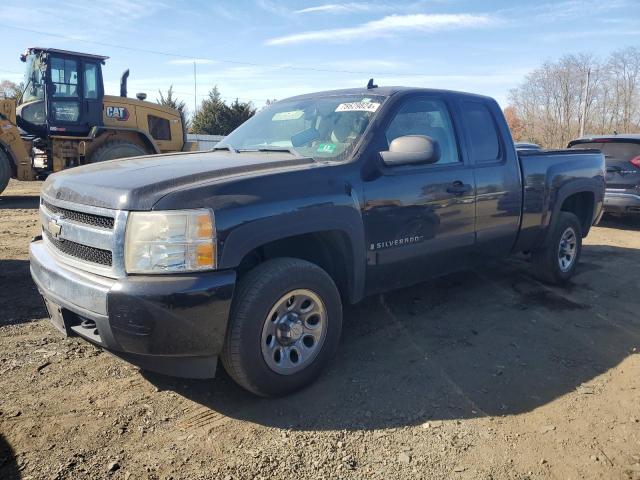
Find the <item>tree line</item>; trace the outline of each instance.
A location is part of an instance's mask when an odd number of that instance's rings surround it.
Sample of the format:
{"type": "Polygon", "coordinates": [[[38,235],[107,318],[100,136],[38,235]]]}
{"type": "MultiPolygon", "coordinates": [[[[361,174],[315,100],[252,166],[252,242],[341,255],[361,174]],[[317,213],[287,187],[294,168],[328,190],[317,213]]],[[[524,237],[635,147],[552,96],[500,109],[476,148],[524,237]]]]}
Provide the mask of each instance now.
{"type": "Polygon", "coordinates": [[[556,61],[548,61],[528,74],[521,85],[511,90],[508,97],[509,104],[505,109],[505,114],[515,140],[538,143],[546,148],[564,148],[570,140],[579,137],[582,130],[585,134],[640,133],[640,49],[632,46],[613,52],[603,59],[590,54],[566,54],[556,61]]]}
{"type": "Polygon", "coordinates": [[[202,102],[199,108],[189,120],[185,102],[174,97],[172,85],[165,94],[160,91],[157,103],[178,110],[187,122],[188,128],[191,133],[216,135],[227,135],[236,128],[254,115],[256,110],[251,102],[240,102],[238,98],[228,104],[222,98],[218,88],[214,86],[202,102]]]}

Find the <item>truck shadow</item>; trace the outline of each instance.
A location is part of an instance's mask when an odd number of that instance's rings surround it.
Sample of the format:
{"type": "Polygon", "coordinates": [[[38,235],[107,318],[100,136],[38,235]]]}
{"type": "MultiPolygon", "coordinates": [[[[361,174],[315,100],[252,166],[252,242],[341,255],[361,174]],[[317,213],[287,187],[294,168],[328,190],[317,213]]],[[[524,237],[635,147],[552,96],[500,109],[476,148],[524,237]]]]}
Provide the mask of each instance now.
{"type": "Polygon", "coordinates": [[[44,304],[32,279],[30,273],[29,261],[16,259],[0,259],[0,302],[2,309],[0,313],[0,325],[6,325],[23,323],[48,316],[44,304]]]}
{"type": "Polygon", "coordinates": [[[13,450],[5,438],[0,433],[0,478],[7,480],[17,480],[21,478],[16,462],[13,450]]]}
{"type": "Polygon", "coordinates": [[[2,195],[0,198],[0,210],[5,209],[39,209],[39,195],[2,195]]]}
{"type": "Polygon", "coordinates": [[[202,405],[182,426],[190,428],[205,427],[225,417],[275,427],[302,430],[347,430],[393,428],[436,420],[508,415],[531,411],[570,392],[593,393],[599,376],[617,365],[640,346],[640,321],[636,313],[640,307],[633,276],[640,266],[638,250],[598,246],[585,246],[583,253],[584,262],[591,267],[579,270],[572,285],[562,288],[544,285],[530,275],[527,262],[520,260],[508,260],[486,269],[460,273],[381,296],[369,298],[355,306],[346,308],[342,341],[338,355],[318,382],[299,393],[279,399],[259,399],[238,388],[220,368],[218,378],[211,381],[186,381],[145,373],[146,377],[160,389],[172,390],[202,405]]]}

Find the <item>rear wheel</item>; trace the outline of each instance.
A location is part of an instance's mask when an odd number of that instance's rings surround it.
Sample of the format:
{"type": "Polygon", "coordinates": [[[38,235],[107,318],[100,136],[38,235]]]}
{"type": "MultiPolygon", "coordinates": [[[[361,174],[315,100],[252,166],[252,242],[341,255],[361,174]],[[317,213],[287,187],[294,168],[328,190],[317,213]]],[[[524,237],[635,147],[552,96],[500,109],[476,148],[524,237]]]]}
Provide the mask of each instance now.
{"type": "Polygon", "coordinates": [[[302,260],[290,258],[278,258],[260,264],[241,279],[234,297],[225,344],[221,358],[225,369],[240,386],[260,396],[279,396],[301,389],[315,380],[336,351],[341,331],[342,319],[342,307],[339,293],[331,277],[323,270],[314,264],[302,260]]]}
{"type": "Polygon", "coordinates": [[[142,147],[130,141],[124,140],[110,140],[96,150],[91,156],[88,163],[95,163],[109,160],[146,155],[147,153],[142,147]]]}
{"type": "Polygon", "coordinates": [[[0,150],[0,195],[4,191],[7,186],[12,175],[12,170],[9,158],[4,151],[0,150]]]}
{"type": "Polygon", "coordinates": [[[545,282],[557,284],[566,283],[574,274],[581,253],[582,241],[582,232],[580,222],[574,214],[567,212],[560,212],[554,226],[551,239],[547,248],[532,252],[532,259],[536,276],[545,282]]]}

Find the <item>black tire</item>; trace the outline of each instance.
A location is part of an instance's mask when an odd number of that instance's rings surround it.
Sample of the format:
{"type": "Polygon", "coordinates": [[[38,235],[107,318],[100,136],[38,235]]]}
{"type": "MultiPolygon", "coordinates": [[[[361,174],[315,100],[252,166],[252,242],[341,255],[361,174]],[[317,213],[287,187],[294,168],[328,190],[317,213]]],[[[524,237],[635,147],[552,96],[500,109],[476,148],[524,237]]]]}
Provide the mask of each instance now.
{"type": "Polygon", "coordinates": [[[532,261],[534,269],[534,274],[542,281],[552,284],[562,284],[568,282],[574,274],[581,255],[582,241],[582,229],[579,221],[575,214],[567,212],[559,212],[557,219],[552,227],[553,229],[547,248],[532,252],[532,261]],[[563,237],[568,230],[572,230],[575,237],[575,253],[572,261],[566,269],[562,269],[559,254],[563,237]]]}
{"type": "Polygon", "coordinates": [[[91,156],[88,163],[95,163],[109,160],[147,155],[147,152],[140,146],[132,142],[125,140],[110,140],[96,150],[91,156]]]}
{"type": "Polygon", "coordinates": [[[9,158],[4,151],[0,150],[0,194],[5,190],[7,186],[12,175],[12,170],[9,158]]]}
{"type": "Polygon", "coordinates": [[[312,383],[334,355],[338,345],[342,326],[342,306],[339,292],[330,276],[321,268],[307,261],[291,258],[277,258],[260,264],[241,278],[234,295],[226,338],[221,357],[225,370],[240,386],[257,395],[265,397],[279,396],[294,392],[312,383]],[[323,343],[318,346],[318,353],[303,370],[290,374],[281,374],[274,371],[267,363],[262,352],[263,327],[274,305],[284,296],[296,289],[307,289],[319,297],[326,311],[326,332],[323,343]]]}

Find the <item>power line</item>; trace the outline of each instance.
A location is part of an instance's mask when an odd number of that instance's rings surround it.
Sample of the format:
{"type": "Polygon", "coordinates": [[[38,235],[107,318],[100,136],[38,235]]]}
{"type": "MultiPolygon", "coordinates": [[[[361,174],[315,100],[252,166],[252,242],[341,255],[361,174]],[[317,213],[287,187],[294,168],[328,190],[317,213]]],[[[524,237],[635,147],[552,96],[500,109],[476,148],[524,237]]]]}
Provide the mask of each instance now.
{"type": "MultiPolygon", "coordinates": [[[[220,96],[220,98],[230,100],[234,100],[236,99],[246,101],[264,101],[271,100],[273,99],[261,98],[253,98],[233,96],[220,96]]],[[[175,91],[174,89],[173,93],[186,96],[194,96],[193,92],[188,93],[190,92],[175,91]]],[[[197,94],[197,98],[209,98],[209,93],[204,94],[197,94]]]]}
{"type": "Polygon", "coordinates": [[[22,75],[24,74],[24,72],[20,72],[9,70],[0,69],[0,72],[5,73],[15,74],[22,75]]]}
{"type": "Polygon", "coordinates": [[[383,76],[388,75],[408,77],[413,76],[426,76],[431,74],[423,73],[413,73],[383,72],[361,71],[320,68],[304,66],[299,67],[292,65],[280,65],[264,63],[240,61],[210,57],[192,56],[156,50],[127,46],[69,36],[32,29],[10,25],[0,23],[0,27],[59,38],[84,43],[88,43],[102,46],[163,56],[193,60],[203,60],[221,63],[248,66],[263,67],[287,70],[306,71],[329,73],[338,73],[347,74],[383,76]]]}
{"type": "MultiPolygon", "coordinates": [[[[220,96],[221,99],[228,100],[235,100],[252,102],[257,103],[261,102],[265,102],[269,100],[273,100],[273,98],[256,98],[233,96],[220,96]]],[[[173,94],[189,97],[193,97],[195,93],[191,92],[187,92],[172,90],[173,94]]],[[[204,94],[197,94],[195,98],[200,99],[209,98],[209,93],[204,94]]]]}

